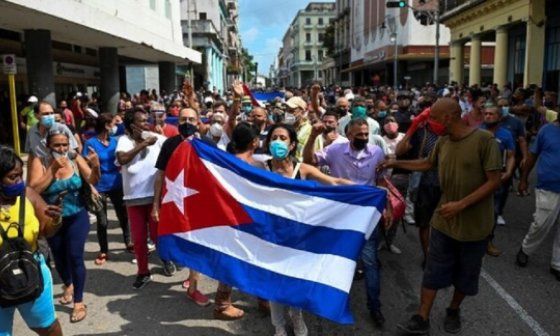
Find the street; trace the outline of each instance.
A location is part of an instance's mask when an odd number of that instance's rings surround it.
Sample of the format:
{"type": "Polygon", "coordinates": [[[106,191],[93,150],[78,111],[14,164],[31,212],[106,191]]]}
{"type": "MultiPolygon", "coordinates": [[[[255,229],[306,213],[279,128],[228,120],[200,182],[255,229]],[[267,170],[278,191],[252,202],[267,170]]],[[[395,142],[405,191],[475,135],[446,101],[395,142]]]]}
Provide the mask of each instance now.
{"type": "MultiPolygon", "coordinates": [[[[120,231],[111,210],[110,250],[114,251],[109,262],[100,267],[93,264],[97,251],[96,225],[92,225],[86,251],[87,282],[84,302],[88,305],[88,316],[85,321],[74,325],[69,322],[70,307],[56,304],[57,313],[62,324],[65,335],[221,335],[272,335],[274,330],[268,317],[263,316],[257,311],[256,298],[234,291],[235,302],[246,311],[245,317],[239,321],[230,322],[218,321],[212,318],[212,306],[201,308],[186,299],[185,290],[181,288],[181,282],[186,278],[188,271],[182,270],[172,277],[164,277],[156,255],[151,256],[154,281],[138,292],[132,289],[136,267],[131,261],[132,255],[124,251],[120,231]]],[[[534,197],[518,198],[512,192],[504,215],[508,225],[496,229],[496,245],[504,252],[499,258],[485,256],[479,296],[465,299],[462,312],[463,322],[462,335],[560,335],[560,313],[557,308],[560,292],[560,284],[549,272],[549,263],[551,255],[551,239],[547,240],[535,255],[531,257],[527,269],[521,269],[514,264],[515,257],[522,239],[528,228],[534,209],[534,197]]],[[[357,322],[351,326],[340,326],[323,319],[306,314],[306,319],[311,335],[398,335],[396,324],[414,313],[419,301],[419,288],[422,276],[420,248],[415,227],[407,226],[405,235],[400,227],[395,244],[404,252],[400,255],[395,255],[383,250],[380,254],[382,265],[382,281],[381,292],[382,310],[387,320],[384,330],[377,330],[368,318],[366,306],[363,279],[354,283],[351,306],[357,322]]],[[[453,291],[449,289],[440,292],[436,301],[431,320],[431,335],[445,335],[442,324],[446,306],[453,291]]],[[[217,285],[216,281],[203,277],[201,291],[213,298],[217,285]]],[[[33,335],[18,315],[14,324],[14,335],[33,335]]],[[[61,294],[60,281],[55,273],[55,293],[57,297],[61,294]]]]}

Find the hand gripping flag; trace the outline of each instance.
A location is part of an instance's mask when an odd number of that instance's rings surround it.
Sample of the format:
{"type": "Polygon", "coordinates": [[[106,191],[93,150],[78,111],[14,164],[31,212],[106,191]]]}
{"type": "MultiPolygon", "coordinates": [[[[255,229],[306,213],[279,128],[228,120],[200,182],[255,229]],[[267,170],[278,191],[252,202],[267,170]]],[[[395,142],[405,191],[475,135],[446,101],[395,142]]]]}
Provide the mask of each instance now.
{"type": "Polygon", "coordinates": [[[349,295],[357,259],[365,242],[375,229],[385,205],[386,191],[366,186],[324,186],[312,181],[293,180],[252,166],[227,153],[198,140],[181,144],[172,155],[166,170],[160,214],[158,249],[162,258],[187,266],[248,293],[265,299],[300,308],[342,324],[354,323],[349,308],[349,295]]]}

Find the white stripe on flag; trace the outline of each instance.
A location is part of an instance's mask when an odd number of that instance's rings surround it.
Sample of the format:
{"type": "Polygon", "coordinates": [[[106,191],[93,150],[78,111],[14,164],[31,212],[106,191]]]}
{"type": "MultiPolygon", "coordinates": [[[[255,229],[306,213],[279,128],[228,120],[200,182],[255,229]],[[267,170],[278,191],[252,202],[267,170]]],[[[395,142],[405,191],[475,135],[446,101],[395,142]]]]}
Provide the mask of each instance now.
{"type": "Polygon", "coordinates": [[[248,233],[226,226],[215,227],[200,229],[183,233],[174,234],[181,238],[217,251],[253,265],[276,273],[295,278],[311,281],[333,287],[342,291],[348,293],[351,287],[356,263],[352,260],[335,255],[314,253],[295,249],[271,243],[248,233]]]}
{"type": "Polygon", "coordinates": [[[319,197],[302,194],[283,189],[264,186],[250,181],[225,168],[203,159],[202,161],[205,165],[227,191],[239,202],[250,207],[302,223],[315,226],[319,226],[342,230],[350,230],[364,233],[368,239],[381,215],[375,206],[363,206],[350,204],[319,197]]]}

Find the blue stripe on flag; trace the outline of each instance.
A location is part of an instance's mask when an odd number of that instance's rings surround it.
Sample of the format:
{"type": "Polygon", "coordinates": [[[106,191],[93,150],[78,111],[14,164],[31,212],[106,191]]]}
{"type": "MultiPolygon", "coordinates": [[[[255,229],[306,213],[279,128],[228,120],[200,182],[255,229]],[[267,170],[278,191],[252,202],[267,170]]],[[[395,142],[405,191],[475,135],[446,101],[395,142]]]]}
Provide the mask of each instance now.
{"type": "Polygon", "coordinates": [[[197,139],[191,142],[199,157],[231,171],[243,178],[262,185],[275,188],[280,188],[307,195],[319,197],[350,204],[366,206],[375,206],[381,213],[384,209],[386,200],[386,191],[370,186],[355,185],[347,186],[326,186],[314,181],[297,180],[286,178],[278,174],[272,173],[265,170],[254,167],[230,154],[209,145],[197,139]]]}
{"type": "MultiPolygon", "coordinates": [[[[329,254],[341,256],[352,260],[356,260],[360,254],[361,248],[365,242],[365,238],[364,234],[357,231],[333,229],[328,227],[308,225],[243,205],[244,209],[255,222],[252,224],[245,224],[232,227],[234,228],[253,235],[274,244],[293,248],[319,254],[329,254]]],[[[348,223],[349,228],[353,223],[348,223]]]]}
{"type": "Polygon", "coordinates": [[[173,235],[165,235],[159,237],[158,251],[162,259],[174,261],[184,266],[192,268],[210,277],[235,287],[247,293],[269,300],[291,306],[298,307],[320,316],[342,324],[352,324],[354,320],[349,309],[349,294],[331,287],[310,281],[286,276],[260,268],[212,249],[188,241],[173,235]]]}

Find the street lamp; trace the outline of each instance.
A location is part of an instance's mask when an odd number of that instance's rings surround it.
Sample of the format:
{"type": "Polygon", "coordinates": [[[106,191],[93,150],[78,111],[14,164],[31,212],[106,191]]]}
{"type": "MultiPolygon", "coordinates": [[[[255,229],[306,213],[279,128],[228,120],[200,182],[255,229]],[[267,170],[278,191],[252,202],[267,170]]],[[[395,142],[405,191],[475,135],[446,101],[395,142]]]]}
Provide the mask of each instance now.
{"type": "Polygon", "coordinates": [[[397,34],[398,33],[394,32],[390,34],[390,41],[395,44],[394,45],[394,55],[393,74],[393,78],[395,92],[397,89],[397,77],[398,57],[398,47],[397,34]]]}

